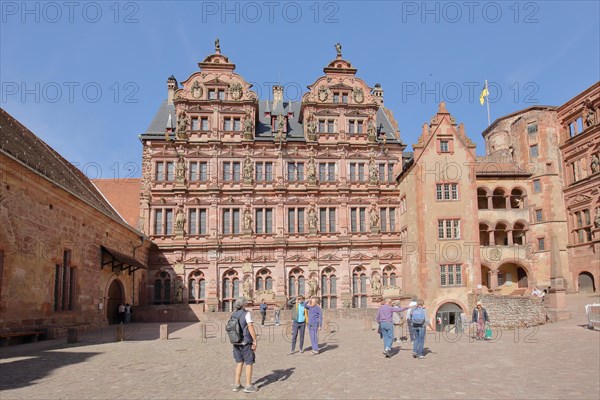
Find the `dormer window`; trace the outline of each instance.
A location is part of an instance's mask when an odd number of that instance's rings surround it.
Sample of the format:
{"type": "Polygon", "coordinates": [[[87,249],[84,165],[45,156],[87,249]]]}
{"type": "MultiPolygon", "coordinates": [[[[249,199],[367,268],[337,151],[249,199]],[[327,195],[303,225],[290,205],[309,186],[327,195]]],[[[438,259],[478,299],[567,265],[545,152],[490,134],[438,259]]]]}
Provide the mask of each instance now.
{"type": "Polygon", "coordinates": [[[334,93],[333,96],[333,102],[335,103],[339,103],[340,97],[339,93],[334,93]]]}
{"type": "Polygon", "coordinates": [[[216,100],[217,98],[217,91],[214,89],[209,89],[208,92],[208,99],[211,100],[216,100]]]}
{"type": "Polygon", "coordinates": [[[343,104],[347,104],[348,102],[348,95],[347,93],[343,93],[342,96],[342,102],[343,104]]]}
{"type": "Polygon", "coordinates": [[[225,100],[225,91],[223,90],[218,90],[218,99],[221,100],[225,100]]]}
{"type": "Polygon", "coordinates": [[[449,144],[448,140],[441,140],[440,143],[440,152],[445,153],[449,152],[449,144]]]}
{"type": "Polygon", "coordinates": [[[333,95],[333,103],[338,103],[347,104],[348,102],[348,93],[342,92],[334,92],[333,95]]]}
{"type": "Polygon", "coordinates": [[[437,149],[438,153],[451,153],[451,155],[454,151],[453,140],[450,136],[446,138],[438,138],[437,141],[437,149]]]}

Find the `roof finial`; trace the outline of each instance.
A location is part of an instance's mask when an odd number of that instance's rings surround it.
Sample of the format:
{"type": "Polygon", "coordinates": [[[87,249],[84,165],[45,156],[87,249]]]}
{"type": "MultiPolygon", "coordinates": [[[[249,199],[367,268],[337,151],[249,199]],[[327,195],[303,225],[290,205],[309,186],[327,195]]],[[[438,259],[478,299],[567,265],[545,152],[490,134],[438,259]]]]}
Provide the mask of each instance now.
{"type": "Polygon", "coordinates": [[[337,54],[337,58],[341,58],[342,56],[342,45],[338,42],[335,46],[337,54]]]}
{"type": "Polygon", "coordinates": [[[220,42],[218,36],[215,41],[215,53],[217,54],[221,54],[220,46],[220,42]]]}

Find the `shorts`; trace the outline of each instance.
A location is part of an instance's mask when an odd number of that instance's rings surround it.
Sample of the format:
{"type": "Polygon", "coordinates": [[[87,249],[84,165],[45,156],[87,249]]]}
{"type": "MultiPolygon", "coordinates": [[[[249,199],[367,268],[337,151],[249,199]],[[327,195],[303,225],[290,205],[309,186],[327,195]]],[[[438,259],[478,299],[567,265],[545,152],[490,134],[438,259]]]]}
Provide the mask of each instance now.
{"type": "Polygon", "coordinates": [[[255,363],[255,353],[252,349],[252,344],[251,343],[244,345],[233,345],[233,355],[236,363],[243,363],[247,365],[251,365],[255,363]]]}

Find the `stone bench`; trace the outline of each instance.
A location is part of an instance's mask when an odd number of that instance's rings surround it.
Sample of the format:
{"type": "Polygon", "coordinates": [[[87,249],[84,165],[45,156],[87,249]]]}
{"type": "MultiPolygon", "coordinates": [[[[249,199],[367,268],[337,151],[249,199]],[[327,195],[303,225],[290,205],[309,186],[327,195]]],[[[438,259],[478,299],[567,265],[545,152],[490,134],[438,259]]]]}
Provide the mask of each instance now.
{"type": "Polygon", "coordinates": [[[33,330],[31,331],[24,331],[8,332],[0,334],[0,343],[4,346],[10,345],[11,340],[17,338],[30,338],[32,342],[37,342],[39,337],[42,335],[46,335],[44,331],[37,331],[33,330]]]}

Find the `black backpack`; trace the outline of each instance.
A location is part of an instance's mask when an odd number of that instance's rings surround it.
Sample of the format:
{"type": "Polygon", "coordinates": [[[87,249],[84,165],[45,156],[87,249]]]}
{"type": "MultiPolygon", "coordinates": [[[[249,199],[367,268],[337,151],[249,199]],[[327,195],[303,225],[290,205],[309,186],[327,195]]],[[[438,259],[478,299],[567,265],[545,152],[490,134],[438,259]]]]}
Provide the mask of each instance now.
{"type": "Polygon", "coordinates": [[[243,331],[240,320],[240,318],[245,316],[245,311],[240,317],[236,317],[236,313],[233,313],[230,318],[226,325],[225,329],[231,343],[234,344],[241,344],[244,338],[243,331]]]}

